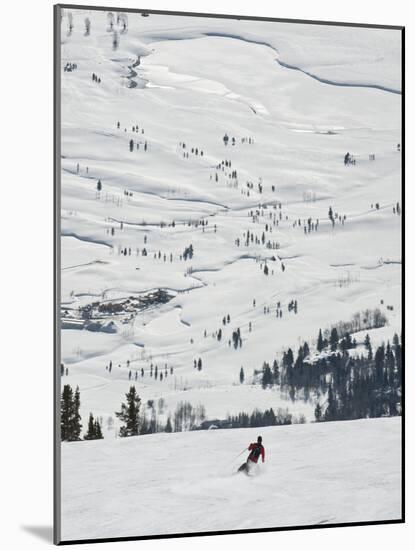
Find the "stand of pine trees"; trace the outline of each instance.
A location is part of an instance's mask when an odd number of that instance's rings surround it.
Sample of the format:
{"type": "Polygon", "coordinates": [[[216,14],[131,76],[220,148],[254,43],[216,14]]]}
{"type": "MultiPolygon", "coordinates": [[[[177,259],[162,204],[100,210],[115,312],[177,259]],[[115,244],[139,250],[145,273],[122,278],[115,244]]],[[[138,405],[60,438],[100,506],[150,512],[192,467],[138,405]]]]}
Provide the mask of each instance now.
{"type": "Polygon", "coordinates": [[[315,421],[342,420],[386,416],[401,415],[402,377],[402,345],[397,334],[394,335],[392,344],[381,345],[373,352],[369,336],[367,335],[364,342],[367,354],[358,356],[349,354],[349,350],[357,347],[356,341],[347,333],[340,339],[337,329],[333,329],[325,340],[320,330],[317,341],[317,350],[328,352],[313,362],[309,362],[310,349],[306,342],[299,348],[296,358],[291,348],[284,352],[280,366],[275,360],[272,367],[265,362],[261,371],[254,372],[264,389],[276,385],[294,401],[300,399],[308,401],[312,398],[325,398],[325,405],[318,404],[315,409],[315,421]]]}
{"type": "Polygon", "coordinates": [[[90,413],[88,425],[88,429],[87,433],[84,437],[84,440],[90,440],[103,439],[103,437],[100,423],[96,418],[95,421],[92,413],[90,413]]]}
{"type": "Polygon", "coordinates": [[[263,412],[258,409],[256,409],[250,414],[243,412],[236,415],[229,415],[226,422],[221,427],[228,428],[226,429],[238,428],[261,427],[266,426],[289,425],[293,423],[293,416],[288,411],[288,409],[278,409],[276,414],[271,407],[263,412]]]}
{"type": "Polygon", "coordinates": [[[264,362],[261,374],[261,384],[264,389],[271,386],[275,385],[279,385],[280,381],[280,372],[278,362],[274,359],[272,370],[268,362],[264,362]]]}
{"type": "MultiPolygon", "coordinates": [[[[81,434],[82,428],[81,417],[79,412],[80,406],[80,392],[78,386],[74,392],[70,385],[66,384],[63,388],[61,396],[61,441],[82,441],[81,434]]],[[[84,437],[83,440],[104,439],[99,421],[93,417],[91,412],[90,414],[87,433],[84,437]]]]}
{"type": "Polygon", "coordinates": [[[368,418],[397,416],[401,414],[402,348],[397,336],[393,337],[395,343],[391,346],[389,342],[378,347],[373,358],[357,358],[337,357],[335,361],[337,367],[333,370],[327,393],[327,404],[323,415],[317,410],[316,421],[348,420],[362,418],[368,418]]]}

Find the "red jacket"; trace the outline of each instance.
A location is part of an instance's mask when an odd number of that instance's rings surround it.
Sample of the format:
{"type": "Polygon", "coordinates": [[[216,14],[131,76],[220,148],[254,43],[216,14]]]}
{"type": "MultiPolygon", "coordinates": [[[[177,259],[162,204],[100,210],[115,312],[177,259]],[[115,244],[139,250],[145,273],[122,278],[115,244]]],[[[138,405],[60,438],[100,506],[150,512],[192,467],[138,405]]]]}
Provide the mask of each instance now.
{"type": "Polygon", "coordinates": [[[260,456],[262,457],[262,462],[264,462],[265,458],[265,450],[262,444],[256,443],[251,443],[248,448],[250,452],[248,459],[253,462],[257,463],[260,456]]]}

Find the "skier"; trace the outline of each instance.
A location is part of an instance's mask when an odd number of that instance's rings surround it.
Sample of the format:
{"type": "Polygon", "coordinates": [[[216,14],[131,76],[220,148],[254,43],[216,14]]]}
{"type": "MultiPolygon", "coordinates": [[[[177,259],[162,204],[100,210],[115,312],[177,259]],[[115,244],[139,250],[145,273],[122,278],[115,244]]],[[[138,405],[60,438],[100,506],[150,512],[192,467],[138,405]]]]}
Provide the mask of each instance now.
{"type": "Polygon", "coordinates": [[[254,464],[258,464],[257,463],[261,455],[263,464],[265,460],[265,450],[262,444],[262,437],[258,436],[256,443],[251,443],[247,450],[251,452],[248,457],[246,462],[245,462],[239,467],[238,472],[245,472],[248,476],[254,464]]]}
{"type": "Polygon", "coordinates": [[[344,158],[344,164],[347,165],[350,163],[351,163],[351,156],[349,152],[347,152],[344,158]]]}

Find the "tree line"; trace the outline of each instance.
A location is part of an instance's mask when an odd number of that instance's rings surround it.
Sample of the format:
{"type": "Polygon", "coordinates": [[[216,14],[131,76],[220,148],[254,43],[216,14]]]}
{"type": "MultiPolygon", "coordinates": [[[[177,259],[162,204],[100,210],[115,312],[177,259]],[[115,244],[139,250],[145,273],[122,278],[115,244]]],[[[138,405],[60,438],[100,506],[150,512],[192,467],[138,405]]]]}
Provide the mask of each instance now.
{"type": "MultiPolygon", "coordinates": [[[[74,392],[69,384],[65,384],[63,388],[61,396],[61,441],[80,441],[82,428],[81,417],[79,412],[80,406],[80,392],[77,386],[74,392]]],[[[100,423],[90,412],[87,431],[83,438],[84,440],[103,439],[103,437],[100,423]]]]}
{"type": "Polygon", "coordinates": [[[317,399],[315,414],[316,421],[340,420],[401,415],[402,381],[402,344],[398,335],[394,334],[392,342],[383,343],[373,350],[370,338],[367,333],[364,342],[365,353],[350,352],[357,346],[356,340],[347,333],[340,339],[337,329],[332,327],[329,339],[325,339],[320,329],[317,341],[317,349],[320,353],[312,360],[310,354],[310,348],[307,342],[300,346],[296,356],[290,347],[284,351],[280,365],[276,359],[271,364],[264,362],[261,370],[254,371],[254,378],[266,389],[276,385],[294,401],[301,398],[306,401],[317,399]]]}

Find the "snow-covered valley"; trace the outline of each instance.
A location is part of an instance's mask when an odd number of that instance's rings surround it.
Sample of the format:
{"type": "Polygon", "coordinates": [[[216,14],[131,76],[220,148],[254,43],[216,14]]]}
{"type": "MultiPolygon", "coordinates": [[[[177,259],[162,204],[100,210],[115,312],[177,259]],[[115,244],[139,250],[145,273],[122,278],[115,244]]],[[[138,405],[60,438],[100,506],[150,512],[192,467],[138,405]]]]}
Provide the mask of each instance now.
{"type": "Polygon", "coordinates": [[[294,400],[277,385],[264,389],[257,377],[265,362],[281,361],[283,353],[306,343],[315,350],[319,329],[328,330],[361,312],[378,310],[385,320],[379,328],[364,325],[354,333],[357,353],[366,354],[364,339],[368,333],[374,347],[401,333],[401,153],[400,36],[399,31],[154,15],[143,17],[136,12],[110,20],[106,11],[63,10],[61,35],[61,345],[62,383],[80,388],[83,434],[91,411],[101,422],[105,440],[62,444],[62,535],[68,539],[373,520],[399,518],[399,419],[376,419],[313,425],[316,403],[326,406],[326,394],[294,400]],[[212,420],[258,409],[288,410],[296,422],[307,420],[305,425],[260,428],[271,446],[264,473],[253,479],[235,479],[223,464],[255,434],[252,429],[214,430],[117,438],[119,419],[115,415],[133,384],[143,404],[158,403],[158,422],[164,425],[182,401],[205,409],[203,419],[212,420]],[[268,496],[253,515],[254,502],[239,499],[251,482],[268,496]],[[310,450],[310,465],[301,464],[304,449],[310,450]],[[348,498],[339,498],[346,479],[348,498]],[[313,470],[326,450],[326,460],[313,470]]]}

